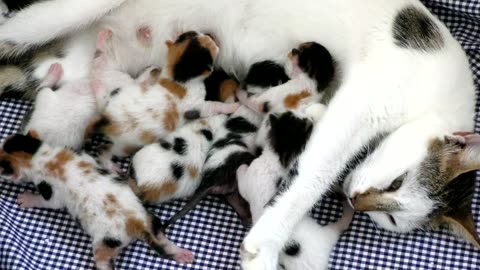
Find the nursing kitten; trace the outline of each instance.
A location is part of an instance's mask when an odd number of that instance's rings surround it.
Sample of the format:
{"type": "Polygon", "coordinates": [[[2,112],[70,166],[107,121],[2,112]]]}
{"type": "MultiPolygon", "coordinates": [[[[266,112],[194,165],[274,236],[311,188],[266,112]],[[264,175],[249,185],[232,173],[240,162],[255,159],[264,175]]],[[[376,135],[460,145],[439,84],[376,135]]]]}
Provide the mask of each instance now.
{"type": "MultiPolygon", "coordinates": [[[[265,134],[265,138],[258,139],[265,142],[262,154],[249,165],[242,165],[237,171],[237,175],[240,194],[248,201],[252,215],[253,224],[259,219],[263,212],[265,207],[270,204],[275,195],[286,187],[282,183],[292,176],[295,170],[295,163],[298,156],[303,150],[311,133],[314,123],[320,119],[323,113],[321,112],[317,115],[311,115],[309,119],[301,113],[288,111],[279,115],[271,113],[261,127],[267,131],[258,134],[265,134]]],[[[347,229],[353,216],[353,211],[345,201],[343,217],[339,221],[322,227],[313,218],[306,216],[297,224],[287,244],[279,255],[279,269],[303,269],[307,270],[322,269],[327,269],[329,256],[341,233],[347,229]],[[320,241],[314,239],[322,239],[320,241]]],[[[243,268],[255,268],[251,265],[244,264],[243,268]]]]}
{"type": "Polygon", "coordinates": [[[68,83],[59,88],[54,90],[54,88],[63,75],[63,68],[59,63],[51,65],[47,75],[41,84],[30,119],[26,121],[25,131],[31,130],[35,130],[41,139],[49,145],[66,147],[71,149],[78,150],[82,148],[89,123],[99,113],[93,92],[88,79],[68,83]]]}
{"type": "MultiPolygon", "coordinates": [[[[262,150],[257,147],[255,140],[258,129],[263,119],[260,115],[245,106],[241,106],[238,110],[229,116],[223,125],[216,131],[214,142],[208,152],[206,160],[202,170],[201,183],[199,187],[195,193],[185,206],[164,224],[168,226],[184,216],[200,202],[207,194],[223,196],[238,214],[243,223],[247,225],[251,224],[251,219],[247,203],[239,194],[237,186],[236,169],[243,164],[248,164],[254,159],[256,154],[262,150]]],[[[253,66],[249,71],[243,84],[249,96],[258,94],[289,79],[283,67],[273,62],[264,62],[253,66]]],[[[220,86],[224,85],[222,81],[228,81],[224,74],[214,79],[218,82],[210,85],[211,96],[217,96],[221,97],[222,88],[213,87],[216,85],[220,86]]]]}
{"type": "Polygon", "coordinates": [[[52,147],[35,138],[28,135],[15,135],[5,140],[0,160],[0,166],[2,173],[14,181],[23,176],[36,185],[41,195],[23,193],[18,196],[19,206],[23,208],[37,207],[59,209],[65,207],[70,214],[79,221],[82,227],[92,239],[93,253],[97,269],[113,269],[112,260],[125,247],[134,240],[139,239],[143,240],[162,257],[172,259],[180,263],[189,263],[193,261],[193,256],[191,252],[178,247],[168,240],[162,232],[162,226],[158,218],[148,212],[128,186],[116,175],[110,173],[98,165],[94,159],[86,154],[78,155],[70,150],[60,147],[52,147]]]}
{"type": "Polygon", "coordinates": [[[145,203],[155,204],[167,201],[173,199],[186,198],[192,195],[200,184],[202,169],[209,149],[215,136],[217,128],[224,123],[227,117],[226,115],[218,115],[205,119],[197,120],[186,124],[172,133],[167,137],[155,143],[145,146],[135,154],[132,158],[129,170],[129,185],[137,196],[145,203]]]}
{"type": "MultiPolygon", "coordinates": [[[[21,54],[30,48],[77,31],[72,38],[86,33],[101,24],[108,24],[124,42],[115,43],[123,69],[135,74],[147,66],[165,63],[165,48],[158,45],[183,28],[193,28],[211,32],[222,46],[217,64],[240,79],[244,78],[250,66],[259,61],[270,60],[283,63],[284,56],[301,40],[311,40],[323,45],[331,52],[343,73],[338,89],[324,117],[314,130],[311,139],[299,160],[299,174],[293,179],[291,187],[279,196],[274,205],[269,206],[245,239],[243,246],[244,257],[262,264],[264,269],[275,269],[278,263],[269,254],[277,254],[284,246],[295,225],[341,176],[348,175],[361,161],[362,156],[370,160],[362,173],[354,173],[348,196],[352,198],[369,190],[387,188],[401,175],[406,174],[410,184],[400,186],[411,194],[424,190],[418,179],[426,168],[420,165],[428,156],[431,141],[457,131],[471,131],[474,125],[475,91],[468,60],[464,51],[445,26],[418,1],[404,0],[391,1],[373,0],[367,3],[351,0],[308,0],[272,2],[267,0],[233,2],[220,0],[199,1],[151,0],[116,0],[94,1],[53,0],[23,10],[0,26],[1,52],[5,56],[21,54]],[[135,29],[150,25],[157,41],[150,48],[137,42],[135,29]],[[74,14],[55,12],[66,7],[79,11],[74,14]],[[297,18],[301,14],[302,19],[293,22],[284,18],[297,18]],[[184,14],[180,20],[176,14],[184,14]]],[[[409,231],[429,222],[432,202],[429,197],[419,195],[414,206],[409,204],[408,198],[396,197],[397,203],[411,206],[402,209],[403,219],[395,219],[396,225],[386,228],[399,232],[409,231]]],[[[371,217],[383,227],[389,219],[386,214],[377,213],[379,217],[371,217]]],[[[86,44],[81,52],[88,51],[91,45],[86,44]]],[[[452,185],[453,190],[462,190],[458,185],[452,185]]],[[[80,64],[74,63],[71,68],[75,69],[80,64]]]]}
{"type": "Polygon", "coordinates": [[[306,42],[301,44],[296,48],[292,49],[288,56],[289,60],[285,68],[291,79],[286,82],[252,98],[248,98],[247,93],[238,91],[237,96],[242,104],[247,106],[258,113],[267,113],[271,111],[279,111],[299,109],[302,106],[307,106],[314,102],[320,101],[321,97],[326,89],[333,81],[335,74],[335,65],[332,57],[326,48],[319,44],[314,42],[306,42]]]}
{"type": "MultiPolygon", "coordinates": [[[[218,52],[218,48],[210,37],[196,32],[186,32],[178,37],[175,42],[171,41],[166,42],[168,49],[167,62],[162,70],[152,69],[146,76],[140,75],[145,81],[131,83],[110,92],[109,98],[101,118],[95,126],[95,130],[105,136],[111,143],[109,147],[104,147],[101,156],[102,163],[107,167],[113,167],[110,160],[113,155],[122,157],[133,154],[143,146],[152,143],[174,131],[190,119],[209,116],[221,113],[230,113],[235,111],[239,105],[204,100],[206,94],[203,80],[211,73],[218,52]]],[[[112,89],[117,82],[116,77],[121,75],[110,76],[120,72],[116,70],[109,70],[116,65],[107,57],[96,62],[97,73],[104,74],[98,80],[103,88],[112,89]]],[[[112,33],[107,30],[100,32],[97,44],[101,57],[109,52],[103,48],[103,44],[108,44],[112,33]]],[[[129,76],[123,73],[122,77],[129,76]]]]}

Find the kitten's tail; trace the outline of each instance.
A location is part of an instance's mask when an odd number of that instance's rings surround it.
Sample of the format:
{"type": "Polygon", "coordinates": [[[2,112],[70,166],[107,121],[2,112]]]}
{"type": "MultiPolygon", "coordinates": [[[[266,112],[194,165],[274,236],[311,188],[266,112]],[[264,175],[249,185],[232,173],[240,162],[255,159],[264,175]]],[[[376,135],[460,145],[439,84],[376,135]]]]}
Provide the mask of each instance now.
{"type": "Polygon", "coordinates": [[[354,211],[346,200],[342,201],[343,206],[343,210],[342,217],[336,222],[327,226],[330,226],[340,233],[348,229],[349,226],[353,218],[354,212],[354,211]]]}
{"type": "Polygon", "coordinates": [[[85,0],[81,1],[75,0],[54,0],[37,3],[25,8],[19,12],[0,26],[0,57],[6,58],[15,57],[21,55],[31,48],[39,47],[44,44],[86,27],[92,24],[104,16],[110,11],[118,7],[128,0],[85,0]]]}
{"type": "Polygon", "coordinates": [[[177,221],[179,219],[180,219],[188,213],[199,204],[202,199],[207,196],[209,191],[207,187],[206,189],[196,190],[198,191],[194,194],[183,208],[168,220],[164,224],[165,228],[166,228],[177,221]]]}

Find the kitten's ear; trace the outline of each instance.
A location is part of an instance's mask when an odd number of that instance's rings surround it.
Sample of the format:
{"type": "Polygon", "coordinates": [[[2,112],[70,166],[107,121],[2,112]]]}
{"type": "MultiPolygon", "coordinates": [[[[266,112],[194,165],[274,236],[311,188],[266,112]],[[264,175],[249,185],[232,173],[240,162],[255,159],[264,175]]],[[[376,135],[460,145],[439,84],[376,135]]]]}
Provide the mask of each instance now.
{"type": "Polygon", "coordinates": [[[456,236],[467,241],[475,246],[480,249],[480,239],[478,235],[476,230],[472,212],[470,207],[464,207],[459,209],[458,209],[449,214],[443,216],[442,219],[443,223],[448,225],[449,230],[456,236]]]}
{"type": "Polygon", "coordinates": [[[271,124],[275,123],[278,119],[278,116],[274,114],[270,114],[269,117],[270,124],[271,124]]]}
{"type": "Polygon", "coordinates": [[[40,147],[41,145],[41,141],[37,139],[27,135],[22,135],[18,134],[8,138],[7,138],[3,146],[3,149],[6,153],[11,154],[17,152],[23,152],[34,155],[40,147]]]}
{"type": "Polygon", "coordinates": [[[456,162],[451,162],[452,167],[451,169],[455,172],[454,176],[451,180],[455,179],[457,176],[469,171],[480,169],[480,135],[467,132],[458,132],[451,136],[445,136],[445,140],[447,144],[454,147],[454,151],[457,155],[457,158],[456,162]]]}
{"type": "Polygon", "coordinates": [[[38,132],[36,130],[32,129],[28,131],[27,135],[33,138],[40,140],[40,136],[38,132]]]}
{"type": "Polygon", "coordinates": [[[171,40],[167,40],[165,43],[168,48],[171,48],[174,44],[175,43],[171,40]]]}

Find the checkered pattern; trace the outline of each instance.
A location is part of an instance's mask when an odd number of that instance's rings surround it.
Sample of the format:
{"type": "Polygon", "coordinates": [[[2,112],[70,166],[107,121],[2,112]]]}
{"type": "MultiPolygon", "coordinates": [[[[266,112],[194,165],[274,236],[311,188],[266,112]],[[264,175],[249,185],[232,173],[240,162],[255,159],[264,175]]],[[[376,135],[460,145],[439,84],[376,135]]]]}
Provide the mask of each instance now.
{"type": "MultiPolygon", "coordinates": [[[[15,185],[0,179],[0,269],[26,269],[30,270],[51,269],[93,269],[93,264],[90,240],[65,211],[41,209],[20,210],[16,204],[16,197],[18,193],[34,189],[31,185],[15,185]]],[[[377,229],[364,214],[356,214],[350,230],[342,236],[330,259],[330,268],[342,270],[355,269],[389,269],[430,270],[480,269],[480,251],[444,232],[417,232],[401,235],[377,229]]],[[[118,257],[115,263],[117,269],[238,269],[238,248],[246,231],[230,207],[217,198],[210,197],[198,207],[172,227],[168,233],[168,237],[180,246],[192,250],[197,258],[194,264],[184,266],[156,257],[144,243],[136,242],[127,247],[118,257]]],[[[425,4],[444,21],[468,53],[478,89],[480,89],[480,2],[476,0],[424,0],[425,4]]],[[[17,131],[22,117],[30,107],[31,103],[10,99],[0,100],[0,139],[17,131]]],[[[335,221],[340,215],[340,207],[336,201],[327,198],[323,200],[322,207],[314,211],[314,215],[322,225],[335,221]]],[[[151,208],[163,221],[181,208],[184,202],[180,200],[151,208]]],[[[477,185],[473,206],[476,220],[480,219],[480,186],[477,185]]],[[[476,130],[480,132],[480,116],[477,122],[476,130]]],[[[480,228],[480,220],[476,226],[480,228]]]]}

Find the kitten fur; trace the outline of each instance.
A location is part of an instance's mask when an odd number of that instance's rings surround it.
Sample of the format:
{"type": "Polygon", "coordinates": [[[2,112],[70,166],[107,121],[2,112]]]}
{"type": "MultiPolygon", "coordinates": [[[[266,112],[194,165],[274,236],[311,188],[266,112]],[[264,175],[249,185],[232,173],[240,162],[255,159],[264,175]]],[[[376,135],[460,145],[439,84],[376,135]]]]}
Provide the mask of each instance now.
{"type": "Polygon", "coordinates": [[[32,114],[25,127],[25,131],[34,130],[43,141],[52,146],[60,146],[78,150],[82,148],[87,131],[87,127],[92,119],[99,114],[94,94],[90,86],[89,80],[84,80],[68,83],[56,90],[52,89],[59,81],[63,75],[63,67],[59,64],[53,64],[50,68],[47,76],[41,84],[39,92],[35,100],[35,104],[32,114]]]}
{"type": "MultiPolygon", "coordinates": [[[[112,167],[110,162],[112,155],[119,156],[125,156],[135,153],[143,146],[154,142],[181,127],[188,120],[183,115],[188,111],[198,111],[198,116],[204,117],[220,113],[229,113],[234,111],[238,108],[238,104],[225,104],[218,102],[203,101],[206,93],[203,80],[211,73],[216,56],[218,52],[218,48],[210,37],[194,32],[188,32],[179,36],[175,42],[167,40],[167,45],[170,49],[167,56],[169,60],[161,71],[154,68],[146,71],[147,75],[139,75],[144,81],[130,83],[113,91],[109,90],[118,86],[118,80],[114,79],[121,74],[110,76],[119,70],[110,71],[109,68],[115,65],[105,56],[107,52],[102,46],[108,43],[112,34],[107,30],[99,32],[98,44],[101,59],[95,64],[99,74],[106,74],[99,77],[100,88],[107,88],[98,92],[111,92],[105,103],[105,109],[100,120],[96,124],[96,131],[101,133],[111,141],[111,146],[103,150],[102,157],[103,162],[107,167],[112,167]]],[[[128,77],[127,73],[122,75],[124,77],[128,77]]]]}
{"type": "Polygon", "coordinates": [[[136,239],[141,239],[151,246],[161,257],[172,259],[180,263],[189,263],[193,261],[193,256],[191,252],[177,247],[167,239],[161,230],[161,224],[157,218],[148,212],[128,186],[120,180],[118,176],[110,173],[98,165],[93,158],[86,154],[78,155],[71,151],[61,147],[52,147],[31,136],[21,135],[15,135],[5,140],[3,147],[4,152],[1,162],[3,169],[3,173],[9,173],[10,178],[15,180],[20,176],[24,176],[35,184],[40,191],[40,195],[29,193],[23,193],[18,196],[18,205],[23,208],[37,207],[59,209],[65,207],[74,218],[78,219],[83,229],[92,239],[93,252],[97,269],[113,269],[112,260],[123,248],[136,239]]]}
{"type": "MultiPolygon", "coordinates": [[[[203,168],[201,185],[186,205],[166,222],[165,226],[168,226],[184,216],[192,209],[208,194],[223,195],[237,213],[244,224],[251,224],[251,219],[248,207],[239,194],[237,188],[236,169],[243,164],[248,164],[253,160],[258,149],[255,139],[257,135],[257,131],[262,121],[262,116],[245,106],[241,106],[238,110],[229,116],[223,125],[215,132],[215,139],[209,151],[203,168]]],[[[247,77],[256,79],[247,80],[244,85],[249,96],[259,94],[271,87],[276,86],[284,81],[287,76],[283,67],[272,62],[265,65],[262,61],[253,66],[249,71],[247,77]],[[263,76],[266,74],[270,74],[270,76],[263,76]],[[249,83],[253,81],[253,85],[249,83]]],[[[212,85],[210,92],[216,93],[220,93],[221,89],[212,87],[221,83],[212,84],[212,85]]],[[[224,75],[220,76],[225,79],[224,75]]]]}
{"type": "Polygon", "coordinates": [[[135,154],[132,158],[129,171],[129,183],[131,188],[143,202],[153,204],[164,202],[173,199],[186,198],[192,195],[200,184],[201,173],[207,153],[213,141],[218,126],[223,124],[228,116],[225,115],[219,115],[204,119],[198,120],[188,123],[169,135],[168,137],[157,142],[144,147],[135,154]]]}
{"type": "MultiPolygon", "coordinates": [[[[379,225],[398,232],[410,231],[432,221],[430,214],[435,208],[435,201],[421,193],[427,186],[427,193],[433,193],[432,185],[421,186],[418,176],[431,175],[428,166],[421,165],[429,156],[430,145],[433,140],[458,131],[472,131],[474,124],[475,90],[467,57],[461,46],[452,36],[445,25],[432,15],[420,1],[410,0],[360,2],[352,0],[321,0],[278,1],[264,0],[231,2],[220,0],[189,1],[185,0],[114,0],[96,1],[50,0],[23,10],[0,26],[0,44],[2,55],[18,55],[28,49],[76,31],[80,28],[85,30],[71,37],[77,37],[105,23],[116,33],[116,40],[124,40],[113,44],[122,70],[135,74],[149,65],[163,65],[166,61],[166,48],[161,44],[173,34],[191,29],[212,33],[222,47],[216,64],[242,80],[253,63],[268,60],[284,64],[284,56],[297,44],[304,41],[314,41],[326,47],[336,61],[343,74],[335,96],[331,101],[322,121],[317,125],[305,150],[299,159],[298,174],[292,181],[291,187],[280,195],[272,206],[268,207],[244,240],[242,252],[246,261],[259,263],[262,269],[275,269],[278,265],[273,254],[277,254],[284,246],[296,224],[344,173],[362,162],[361,157],[367,162],[352,174],[348,196],[353,199],[356,194],[364,194],[371,189],[382,190],[390,186],[400,175],[407,174],[409,185],[401,185],[408,197],[394,197],[396,204],[409,206],[401,209],[402,218],[395,218],[395,226],[389,220],[388,214],[380,212],[371,218],[379,225]],[[154,40],[148,48],[136,39],[137,29],[150,25],[154,40]],[[58,13],[61,8],[79,10],[74,14],[58,13]],[[302,20],[284,20],[301,16],[302,20]],[[173,14],[183,14],[180,19],[173,14]]],[[[446,222],[468,231],[464,221],[471,219],[472,213],[463,212],[461,216],[449,216],[446,222]]],[[[462,185],[445,185],[454,190],[462,191],[462,185]]],[[[94,44],[85,44],[82,53],[94,48],[94,44]]],[[[76,62],[72,69],[81,69],[76,62]]],[[[426,182],[436,182],[433,177],[426,182]]]]}
{"type": "Polygon", "coordinates": [[[301,44],[296,48],[292,49],[288,56],[288,60],[285,69],[288,75],[291,79],[283,84],[275,87],[253,98],[247,99],[247,94],[239,92],[237,96],[242,104],[247,106],[258,113],[267,113],[271,111],[276,111],[293,110],[310,105],[312,102],[319,101],[323,95],[326,88],[331,84],[334,79],[335,69],[332,57],[326,48],[319,44],[314,42],[306,42],[301,44]]]}

